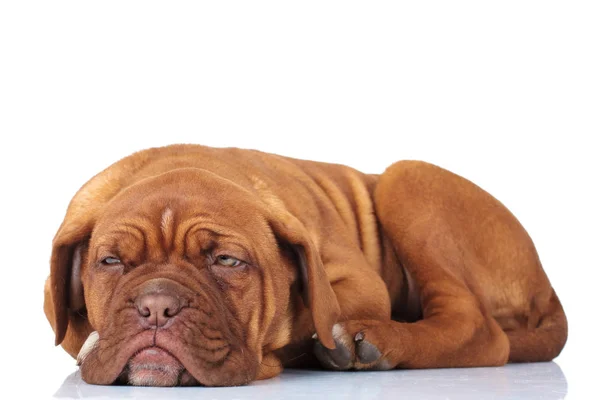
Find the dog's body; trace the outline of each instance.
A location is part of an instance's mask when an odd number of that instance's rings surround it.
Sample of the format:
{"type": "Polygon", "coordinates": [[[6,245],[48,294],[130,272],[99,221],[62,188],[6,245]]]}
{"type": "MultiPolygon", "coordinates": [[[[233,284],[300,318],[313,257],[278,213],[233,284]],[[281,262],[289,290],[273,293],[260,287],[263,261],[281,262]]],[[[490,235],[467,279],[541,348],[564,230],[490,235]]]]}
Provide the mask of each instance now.
{"type": "Polygon", "coordinates": [[[74,358],[79,353],[83,378],[90,383],[110,384],[118,380],[145,385],[203,384],[208,385],[234,385],[277,375],[285,365],[306,366],[317,360],[330,370],[490,366],[513,362],[552,360],[560,352],[566,340],[567,324],[563,309],[542,268],[530,237],[503,205],[469,181],[433,165],[412,161],[399,161],[380,175],[367,175],[344,166],[291,159],[255,151],[180,145],[141,151],[114,164],[84,185],[71,202],[65,219],[54,240],[51,275],[46,284],[44,309],[60,343],[74,358]]]}

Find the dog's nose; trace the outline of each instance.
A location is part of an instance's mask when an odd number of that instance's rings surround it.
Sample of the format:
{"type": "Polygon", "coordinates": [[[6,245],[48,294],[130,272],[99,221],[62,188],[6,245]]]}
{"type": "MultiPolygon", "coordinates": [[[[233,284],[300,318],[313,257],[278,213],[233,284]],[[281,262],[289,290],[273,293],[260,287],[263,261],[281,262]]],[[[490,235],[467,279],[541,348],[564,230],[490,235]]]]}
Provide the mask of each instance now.
{"type": "Polygon", "coordinates": [[[181,304],[178,298],[172,295],[164,293],[147,293],[139,296],[135,302],[137,308],[140,316],[151,326],[163,327],[172,317],[178,314],[181,308],[181,304]]]}

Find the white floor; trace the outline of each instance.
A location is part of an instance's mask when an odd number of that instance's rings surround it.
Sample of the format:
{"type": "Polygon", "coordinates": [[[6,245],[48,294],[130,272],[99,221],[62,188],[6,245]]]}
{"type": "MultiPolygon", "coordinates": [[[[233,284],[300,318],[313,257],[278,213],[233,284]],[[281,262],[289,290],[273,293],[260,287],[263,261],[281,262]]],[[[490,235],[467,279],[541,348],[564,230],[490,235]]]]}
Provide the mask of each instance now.
{"type": "Polygon", "coordinates": [[[12,330],[5,343],[13,343],[3,349],[8,358],[3,360],[0,400],[25,399],[259,399],[308,399],[312,400],[361,399],[422,399],[481,399],[600,399],[599,383],[597,363],[600,358],[597,345],[595,323],[578,324],[575,320],[568,344],[562,353],[553,363],[511,364],[497,368],[448,369],[426,370],[404,370],[369,372],[336,372],[317,370],[286,370],[281,376],[268,380],[255,382],[246,387],[220,388],[199,387],[177,388],[148,388],[124,386],[100,386],[88,385],[81,380],[75,361],[61,349],[52,346],[52,333],[39,314],[25,320],[36,329],[12,330]],[[27,343],[26,348],[18,343],[27,343]]]}
{"type": "Polygon", "coordinates": [[[501,398],[516,399],[563,399],[567,395],[568,385],[567,380],[557,362],[522,365],[510,365],[499,368],[447,369],[414,371],[356,372],[343,373],[322,371],[288,370],[279,377],[265,381],[256,382],[247,387],[217,388],[194,387],[190,388],[161,388],[117,387],[88,385],[82,381],[78,372],[69,375],[53,396],[60,399],[91,399],[108,398],[131,399],[285,399],[316,399],[325,398],[329,400],[344,399],[476,399],[480,400],[501,398]]]}

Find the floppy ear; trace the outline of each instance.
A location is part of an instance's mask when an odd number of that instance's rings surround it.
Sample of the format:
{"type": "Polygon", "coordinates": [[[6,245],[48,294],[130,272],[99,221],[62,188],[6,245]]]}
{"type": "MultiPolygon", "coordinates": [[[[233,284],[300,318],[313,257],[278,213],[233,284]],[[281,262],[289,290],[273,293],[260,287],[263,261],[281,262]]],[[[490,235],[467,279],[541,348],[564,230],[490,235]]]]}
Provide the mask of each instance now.
{"type": "Polygon", "coordinates": [[[61,344],[70,355],[76,357],[82,345],[93,330],[87,319],[81,279],[81,268],[87,260],[87,245],[97,219],[105,205],[124,188],[131,184],[135,175],[157,154],[164,151],[177,151],[169,149],[148,149],[123,158],[95,176],[82,186],[70,202],[65,218],[53,241],[50,277],[46,280],[45,289],[44,311],[54,330],[56,345],[61,344]]]}
{"type": "Polygon", "coordinates": [[[303,297],[306,304],[311,310],[313,322],[320,342],[328,348],[334,349],[335,345],[332,335],[332,329],[340,314],[339,304],[324,269],[320,256],[305,227],[299,220],[287,212],[285,215],[271,219],[270,223],[273,230],[279,239],[289,244],[296,254],[301,276],[303,280],[303,297]]]}
{"type": "Polygon", "coordinates": [[[50,275],[46,282],[45,287],[44,311],[55,333],[55,345],[61,344],[70,355],[76,357],[79,350],[89,334],[93,330],[87,319],[81,274],[82,265],[87,260],[87,246],[91,229],[91,221],[72,221],[68,213],[65,220],[56,235],[53,244],[50,275]]]}
{"type": "Polygon", "coordinates": [[[85,311],[85,301],[83,295],[83,286],[81,280],[81,274],[82,260],[87,254],[87,238],[76,235],[70,235],[66,237],[59,231],[53,243],[53,249],[51,257],[51,268],[49,280],[49,288],[54,317],[50,322],[53,326],[56,337],[56,345],[62,343],[67,330],[69,319],[69,314],[76,313],[80,315],[85,311]]]}
{"type": "Polygon", "coordinates": [[[88,181],[76,194],[70,202],[65,218],[53,241],[50,277],[46,280],[44,307],[46,315],[54,330],[56,345],[61,344],[74,358],[92,330],[85,314],[85,304],[81,279],[81,268],[87,258],[87,246],[92,230],[103,207],[125,187],[131,183],[131,178],[145,166],[160,149],[149,149],[124,158],[108,167],[88,181]]]}
{"type": "Polygon", "coordinates": [[[70,202],[65,218],[54,238],[52,248],[50,275],[46,282],[45,291],[44,309],[47,317],[55,333],[55,345],[61,344],[68,353],[76,357],[82,345],[93,330],[87,319],[83,287],[81,276],[82,267],[87,260],[89,238],[102,209],[118,192],[122,187],[118,176],[111,170],[115,167],[110,167],[86,183],[77,193],[70,202]]]}

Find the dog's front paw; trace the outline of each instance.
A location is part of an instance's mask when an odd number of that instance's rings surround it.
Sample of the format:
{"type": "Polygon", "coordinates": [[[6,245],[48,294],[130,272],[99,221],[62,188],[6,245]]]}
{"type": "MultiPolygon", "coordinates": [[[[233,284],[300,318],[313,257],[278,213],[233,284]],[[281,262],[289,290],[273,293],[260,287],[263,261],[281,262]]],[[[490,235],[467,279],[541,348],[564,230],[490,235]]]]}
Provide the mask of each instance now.
{"type": "Polygon", "coordinates": [[[387,360],[383,357],[380,349],[373,342],[369,340],[369,324],[357,321],[347,321],[347,322],[335,324],[332,331],[333,336],[336,348],[329,349],[322,345],[314,335],[315,340],[314,351],[316,356],[322,365],[326,368],[334,370],[348,370],[352,369],[361,370],[369,369],[374,370],[385,370],[393,368],[387,360]]]}

